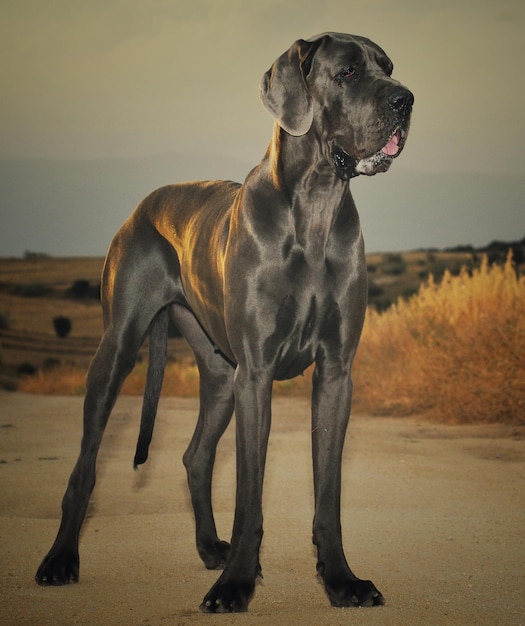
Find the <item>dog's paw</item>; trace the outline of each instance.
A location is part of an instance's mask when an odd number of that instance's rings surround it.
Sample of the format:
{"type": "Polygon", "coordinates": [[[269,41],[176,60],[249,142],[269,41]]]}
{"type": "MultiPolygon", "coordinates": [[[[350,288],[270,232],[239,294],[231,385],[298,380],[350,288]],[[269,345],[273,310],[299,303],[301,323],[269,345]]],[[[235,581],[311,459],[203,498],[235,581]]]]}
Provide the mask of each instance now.
{"type": "Polygon", "coordinates": [[[198,549],[199,554],[204,563],[206,568],[212,570],[224,569],[230,552],[230,544],[227,542],[218,540],[211,545],[199,546],[198,549]]]}
{"type": "Polygon", "coordinates": [[[223,613],[246,612],[250,601],[254,593],[255,587],[255,579],[245,579],[228,577],[223,574],[205,597],[200,607],[201,611],[208,613],[223,613]]]}
{"type": "Polygon", "coordinates": [[[62,585],[79,582],[79,559],[78,554],[73,553],[61,552],[54,553],[52,550],[43,560],[38,569],[35,576],[35,581],[40,585],[62,585]]]}
{"type": "Polygon", "coordinates": [[[367,607],[380,606],[385,604],[385,599],[372,582],[368,580],[361,580],[356,578],[342,581],[325,583],[325,590],[333,607],[367,607]]]}

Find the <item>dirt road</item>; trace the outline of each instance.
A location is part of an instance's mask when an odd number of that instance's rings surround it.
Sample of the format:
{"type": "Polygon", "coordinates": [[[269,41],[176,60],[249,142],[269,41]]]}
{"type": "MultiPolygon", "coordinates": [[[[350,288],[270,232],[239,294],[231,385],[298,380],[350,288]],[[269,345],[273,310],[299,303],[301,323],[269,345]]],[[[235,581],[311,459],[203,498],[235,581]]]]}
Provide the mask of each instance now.
{"type": "MultiPolygon", "coordinates": [[[[8,624],[247,625],[463,625],[525,624],[525,428],[435,426],[419,420],[355,417],[351,424],[345,452],[342,522],[348,559],[357,576],[372,579],[387,599],[384,607],[368,609],[333,609],[316,578],[314,552],[311,544],[312,498],[308,404],[305,400],[275,399],[265,487],[265,531],[261,559],[264,575],[247,614],[229,616],[200,614],[198,605],[218,574],[204,570],[194,547],[194,528],[181,458],[195,422],[197,400],[163,398],[149,461],[137,473],[131,469],[140,410],[138,398],[121,398],[112,416],[99,458],[98,482],[81,539],[81,583],[60,588],[39,588],[33,581],[35,569],[56,535],[62,494],[77,454],[81,435],[81,398],[44,397],[1,392],[0,401],[0,623],[8,624]]],[[[223,539],[230,535],[234,498],[234,431],[230,428],[220,445],[213,488],[218,530],[223,539]]]]}

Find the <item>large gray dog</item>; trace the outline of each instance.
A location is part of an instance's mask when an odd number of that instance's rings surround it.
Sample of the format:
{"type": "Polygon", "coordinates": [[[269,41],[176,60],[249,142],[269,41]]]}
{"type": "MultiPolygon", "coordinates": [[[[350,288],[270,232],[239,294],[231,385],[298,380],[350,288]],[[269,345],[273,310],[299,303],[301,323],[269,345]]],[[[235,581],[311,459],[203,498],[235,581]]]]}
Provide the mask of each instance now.
{"type": "Polygon", "coordinates": [[[196,547],[207,568],[225,568],[200,607],[206,612],[246,611],[260,573],[259,549],[263,533],[262,486],[271,417],[272,380],[294,378],[313,362],[312,429],[315,502],[313,540],[318,552],[317,571],[334,606],[379,605],[385,601],[372,582],[358,579],[349,568],[343,552],[340,519],[341,458],[351,405],[351,368],[361,331],[367,300],[366,266],[359,218],[347,182],[353,177],[386,171],[406,141],[413,101],[411,92],[391,77],[392,63],[381,48],[366,38],[331,32],[294,43],[261,79],[262,103],[276,120],[273,138],[261,163],[251,171],[243,185],[222,181],[170,185],[155,191],[142,202],[114,238],[104,266],[102,296],[105,332],[89,369],[84,407],[84,431],[80,454],[63,499],[61,524],[55,543],[35,574],[39,584],[58,585],[79,580],[78,538],[95,480],[96,456],[111,409],[145,337],[149,335],[150,357],[135,466],[146,461],[164,372],[169,314],[193,349],[201,375],[200,410],[196,430],[184,457],[196,523],[196,547]],[[237,496],[231,545],[217,537],[211,502],[212,471],[217,443],[236,411],[237,496]]]}

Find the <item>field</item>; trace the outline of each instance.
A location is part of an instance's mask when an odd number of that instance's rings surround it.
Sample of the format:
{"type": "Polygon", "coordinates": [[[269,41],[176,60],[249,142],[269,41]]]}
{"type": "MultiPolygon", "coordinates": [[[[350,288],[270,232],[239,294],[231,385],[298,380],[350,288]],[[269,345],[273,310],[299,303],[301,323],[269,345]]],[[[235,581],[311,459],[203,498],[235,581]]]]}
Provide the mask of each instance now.
{"type": "MultiPolygon", "coordinates": [[[[492,266],[478,252],[471,250],[449,252],[425,251],[396,254],[376,254],[367,256],[370,307],[354,371],[356,409],[365,412],[390,415],[426,413],[443,422],[519,422],[525,408],[525,389],[523,381],[525,366],[525,283],[519,276],[520,268],[509,258],[505,264],[501,246],[491,254],[501,264],[492,266]]],[[[103,260],[99,258],[55,258],[32,255],[24,259],[0,259],[0,375],[3,388],[39,393],[77,395],[83,393],[85,372],[102,333],[101,309],[97,296],[103,260]],[[52,320],[60,316],[69,320],[72,329],[63,337],[58,337],[52,320]]],[[[163,392],[167,396],[195,396],[198,392],[198,374],[189,348],[182,338],[170,337],[168,344],[169,363],[163,392]]],[[[310,394],[310,369],[303,377],[275,384],[275,392],[281,395],[302,396],[310,394]]],[[[125,394],[141,394],[144,385],[146,347],[142,348],[136,368],[122,389],[125,394]]]]}

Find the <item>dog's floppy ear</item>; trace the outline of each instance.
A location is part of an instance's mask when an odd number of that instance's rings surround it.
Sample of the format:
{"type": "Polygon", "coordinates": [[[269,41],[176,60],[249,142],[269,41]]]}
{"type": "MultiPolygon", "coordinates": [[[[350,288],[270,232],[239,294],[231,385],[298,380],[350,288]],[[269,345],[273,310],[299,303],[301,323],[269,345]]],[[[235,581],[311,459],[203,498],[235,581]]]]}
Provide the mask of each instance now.
{"type": "Polygon", "coordinates": [[[312,99],[305,80],[310,70],[314,52],[320,44],[320,40],[312,41],[307,41],[299,39],[290,48],[277,59],[263,77],[260,86],[260,95],[264,106],[284,130],[290,134],[296,136],[304,135],[309,130],[313,120],[313,110],[312,99]]]}

